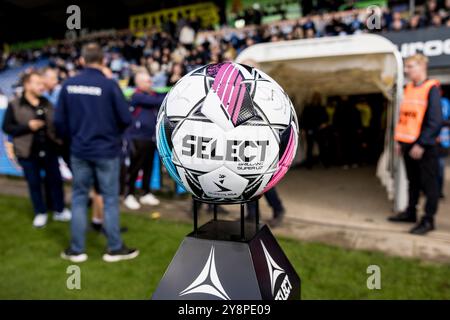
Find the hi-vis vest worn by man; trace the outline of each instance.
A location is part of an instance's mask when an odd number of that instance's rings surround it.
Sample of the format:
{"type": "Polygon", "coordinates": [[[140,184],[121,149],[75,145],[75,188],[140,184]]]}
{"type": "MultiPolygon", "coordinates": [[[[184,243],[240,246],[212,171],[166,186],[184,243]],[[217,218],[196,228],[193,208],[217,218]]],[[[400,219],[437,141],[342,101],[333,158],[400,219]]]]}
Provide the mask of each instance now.
{"type": "Polygon", "coordinates": [[[414,143],[419,138],[424,118],[428,105],[428,98],[430,90],[434,86],[439,86],[439,82],[436,80],[427,80],[417,87],[412,83],[407,84],[404,90],[404,94],[400,109],[399,119],[395,131],[395,140],[400,142],[409,143],[414,143]]]}

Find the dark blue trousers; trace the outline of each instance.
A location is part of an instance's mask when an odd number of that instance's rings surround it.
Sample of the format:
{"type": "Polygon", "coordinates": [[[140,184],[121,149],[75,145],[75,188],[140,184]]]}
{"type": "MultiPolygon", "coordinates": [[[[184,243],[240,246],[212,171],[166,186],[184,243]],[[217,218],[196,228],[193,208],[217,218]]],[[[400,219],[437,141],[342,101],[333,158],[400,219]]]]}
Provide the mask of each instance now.
{"type": "MultiPolygon", "coordinates": [[[[284,208],[278,195],[275,188],[271,188],[273,189],[268,190],[264,195],[268,203],[273,210],[273,217],[275,218],[279,215],[284,211],[284,208]]],[[[247,217],[250,218],[254,218],[256,214],[256,203],[254,200],[253,202],[249,202],[247,207],[248,209],[248,213],[247,217]]]]}
{"type": "Polygon", "coordinates": [[[62,212],[64,208],[64,200],[63,183],[59,167],[58,159],[57,155],[48,152],[44,157],[32,156],[28,158],[20,158],[19,162],[23,170],[28,186],[30,196],[35,214],[46,213],[48,208],[47,207],[44,194],[44,184],[52,204],[52,209],[56,212],[62,212]]]}

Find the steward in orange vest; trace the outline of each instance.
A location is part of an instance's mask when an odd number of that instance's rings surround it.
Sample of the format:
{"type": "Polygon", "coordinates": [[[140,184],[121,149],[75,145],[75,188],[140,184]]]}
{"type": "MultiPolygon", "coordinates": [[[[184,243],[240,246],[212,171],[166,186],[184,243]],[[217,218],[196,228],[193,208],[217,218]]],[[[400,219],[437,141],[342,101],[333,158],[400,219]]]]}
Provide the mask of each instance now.
{"type": "Polygon", "coordinates": [[[419,139],[422,130],[422,126],[428,106],[428,99],[430,91],[433,87],[439,87],[439,82],[436,80],[425,80],[422,84],[415,86],[412,82],[407,84],[405,88],[402,102],[400,108],[400,112],[398,122],[395,131],[395,141],[402,142],[408,144],[414,143],[419,139]]]}
{"type": "Polygon", "coordinates": [[[405,61],[405,72],[412,81],[405,86],[403,99],[400,108],[399,118],[395,129],[394,138],[396,142],[396,148],[403,156],[408,180],[408,206],[406,210],[388,219],[394,222],[417,222],[417,206],[421,190],[425,195],[427,199],[425,206],[425,214],[419,223],[410,232],[414,234],[422,235],[434,229],[434,216],[437,211],[439,198],[438,177],[438,149],[436,141],[443,123],[439,84],[438,80],[427,79],[427,58],[422,55],[414,55],[405,61]]]}

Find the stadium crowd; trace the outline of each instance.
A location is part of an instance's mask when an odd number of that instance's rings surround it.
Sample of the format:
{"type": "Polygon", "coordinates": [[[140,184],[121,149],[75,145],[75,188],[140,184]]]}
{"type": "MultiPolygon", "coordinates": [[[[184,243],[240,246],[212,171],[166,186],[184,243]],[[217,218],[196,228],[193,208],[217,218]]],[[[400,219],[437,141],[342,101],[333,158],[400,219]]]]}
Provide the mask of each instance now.
{"type": "MultiPolygon", "coordinates": [[[[285,20],[265,25],[253,17],[264,14],[243,15],[247,27],[239,29],[224,27],[217,31],[201,29],[199,20],[180,20],[176,23],[168,21],[161,26],[135,32],[128,30],[100,34],[76,40],[64,40],[37,50],[27,50],[5,56],[3,68],[12,68],[27,62],[47,58],[50,65],[42,70],[26,69],[16,92],[16,98],[6,111],[3,127],[4,132],[13,137],[15,151],[27,179],[35,213],[34,227],[43,227],[47,221],[47,210],[55,210],[54,219],[64,221],[72,219],[72,245],[63,253],[63,257],[76,261],[86,259],[84,252],[84,233],[86,226],[82,218],[85,214],[89,190],[85,187],[93,181],[94,189],[93,202],[104,209],[105,218],[93,216],[93,224],[102,224],[107,233],[109,250],[104,257],[107,261],[132,258],[138,255],[137,250],[127,248],[121,241],[118,220],[118,207],[114,204],[121,188],[125,197],[124,204],[131,209],[138,209],[143,205],[156,205],[160,202],[149,190],[152,158],[156,147],[155,142],[156,113],[165,95],[153,90],[173,86],[183,75],[201,65],[232,60],[245,48],[256,43],[370,32],[366,22],[369,14],[365,9],[339,12],[312,14],[296,20],[285,20]],[[62,179],[58,169],[58,156],[62,156],[75,174],[73,184],[72,213],[64,207],[62,179]],[[115,108],[108,116],[89,107],[97,96],[101,97],[95,104],[104,104],[105,108],[115,108]],[[134,186],[139,171],[143,171],[142,196],[138,197],[134,186]],[[123,154],[113,142],[125,133],[127,138],[123,147],[128,151],[123,154]],[[135,87],[129,101],[125,100],[117,82],[123,87],[135,87]],[[45,170],[46,190],[41,190],[41,170],[45,170]],[[103,130],[107,139],[99,141],[95,130],[103,130]],[[122,171],[120,183],[114,181],[117,171],[122,171]],[[111,161],[103,159],[105,154],[111,156],[111,161]],[[85,112],[76,111],[75,105],[79,106],[85,112]],[[76,97],[86,94],[89,98],[76,97]],[[23,138],[32,134],[33,139],[23,138]],[[100,193],[104,199],[97,198],[100,193]]],[[[450,25],[450,0],[438,5],[436,0],[429,0],[421,11],[406,20],[405,13],[382,10],[381,27],[377,32],[411,29],[433,26],[450,25]]],[[[285,210],[278,199],[277,206],[272,206],[275,218],[282,216],[285,210]]],[[[345,165],[355,165],[354,159],[349,159],[345,165]]]]}
{"type": "MultiPolygon", "coordinates": [[[[170,20],[165,21],[160,28],[155,27],[138,33],[127,30],[110,33],[101,33],[87,38],[99,42],[106,54],[107,61],[116,76],[127,79],[137,66],[145,66],[152,76],[157,76],[156,85],[171,85],[181,73],[191,70],[201,64],[233,59],[240,51],[255,43],[360,33],[361,32],[378,32],[411,30],[430,27],[450,26],[450,0],[427,0],[424,6],[419,6],[411,16],[407,8],[393,10],[387,7],[372,12],[365,9],[356,9],[332,12],[312,10],[310,14],[295,20],[287,20],[283,13],[280,21],[268,24],[261,24],[265,13],[262,9],[254,8],[245,9],[236,19],[244,21],[245,28],[231,28],[225,25],[212,32],[211,27],[201,28],[201,18],[179,19],[176,23],[170,20]],[[368,28],[367,18],[373,14],[380,15],[380,26],[375,28],[368,28]]],[[[48,56],[53,64],[59,68],[61,78],[73,75],[80,67],[78,62],[81,46],[87,40],[82,37],[76,41],[66,40],[59,41],[37,50],[31,49],[8,53],[4,52],[0,55],[0,70],[16,66],[48,56]]]]}

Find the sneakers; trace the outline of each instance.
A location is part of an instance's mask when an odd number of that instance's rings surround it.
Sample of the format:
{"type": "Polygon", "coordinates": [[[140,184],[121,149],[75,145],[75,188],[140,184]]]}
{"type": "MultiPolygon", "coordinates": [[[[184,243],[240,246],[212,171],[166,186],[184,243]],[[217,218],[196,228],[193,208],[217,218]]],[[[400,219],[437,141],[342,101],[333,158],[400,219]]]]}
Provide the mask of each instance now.
{"type": "Polygon", "coordinates": [[[71,220],[71,212],[69,209],[65,208],[64,209],[62,212],[54,212],[53,216],[53,220],[56,221],[66,222],[71,220]]]}
{"type": "Polygon", "coordinates": [[[47,213],[39,213],[41,214],[36,214],[33,221],[33,227],[37,228],[41,228],[45,226],[47,222],[48,217],[47,213]]]}
{"type": "Polygon", "coordinates": [[[402,222],[411,223],[415,223],[417,219],[416,215],[408,213],[409,212],[404,211],[388,218],[388,221],[395,222],[402,222]]]}
{"type": "Polygon", "coordinates": [[[133,210],[137,210],[141,208],[141,205],[146,205],[155,206],[160,204],[160,201],[153,194],[149,193],[140,198],[138,202],[135,196],[130,194],[125,198],[124,203],[124,204],[128,209],[133,210]]]}
{"type": "Polygon", "coordinates": [[[130,260],[136,258],[139,254],[139,250],[135,249],[128,248],[124,245],[121,246],[123,247],[117,250],[111,251],[108,250],[103,256],[103,260],[106,262],[116,262],[124,260],[130,260]]]}
{"type": "MultiPolygon", "coordinates": [[[[121,249],[113,251],[109,251],[103,255],[103,260],[107,262],[116,262],[124,260],[130,260],[135,258],[139,255],[139,251],[135,249],[131,249],[123,245],[121,249]]],[[[69,247],[61,253],[61,259],[68,260],[75,263],[80,263],[86,261],[88,258],[88,254],[84,253],[75,252],[69,247]]]]}
{"type": "Polygon", "coordinates": [[[103,226],[103,224],[101,223],[93,222],[92,220],[91,225],[91,230],[92,230],[96,232],[102,232],[103,226]]]}
{"type": "Polygon", "coordinates": [[[123,202],[126,207],[131,210],[137,210],[141,208],[141,206],[140,204],[134,196],[130,194],[125,198],[124,202],[123,202]]]}
{"type": "Polygon", "coordinates": [[[284,209],[276,213],[274,213],[274,217],[269,223],[270,227],[275,228],[281,225],[282,222],[285,214],[285,210],[284,209]]]}
{"type": "MultiPolygon", "coordinates": [[[[53,220],[55,221],[59,221],[66,222],[71,220],[71,212],[69,209],[65,208],[62,212],[54,212],[53,216],[53,220]]],[[[48,217],[47,213],[44,213],[40,214],[36,214],[33,221],[33,226],[37,228],[41,228],[45,226],[47,223],[48,217]]]]}
{"type": "Polygon", "coordinates": [[[140,198],[139,200],[142,205],[146,205],[155,206],[160,204],[159,198],[158,200],[152,193],[148,193],[140,198]]]}
{"type": "Polygon", "coordinates": [[[434,224],[434,223],[432,220],[424,218],[422,218],[422,220],[414,227],[410,230],[411,235],[412,234],[419,235],[423,235],[435,229],[434,224]]]}
{"type": "Polygon", "coordinates": [[[71,248],[68,248],[61,253],[61,258],[72,262],[79,263],[86,261],[88,258],[88,257],[86,253],[78,253],[72,250],[71,248]]]}

